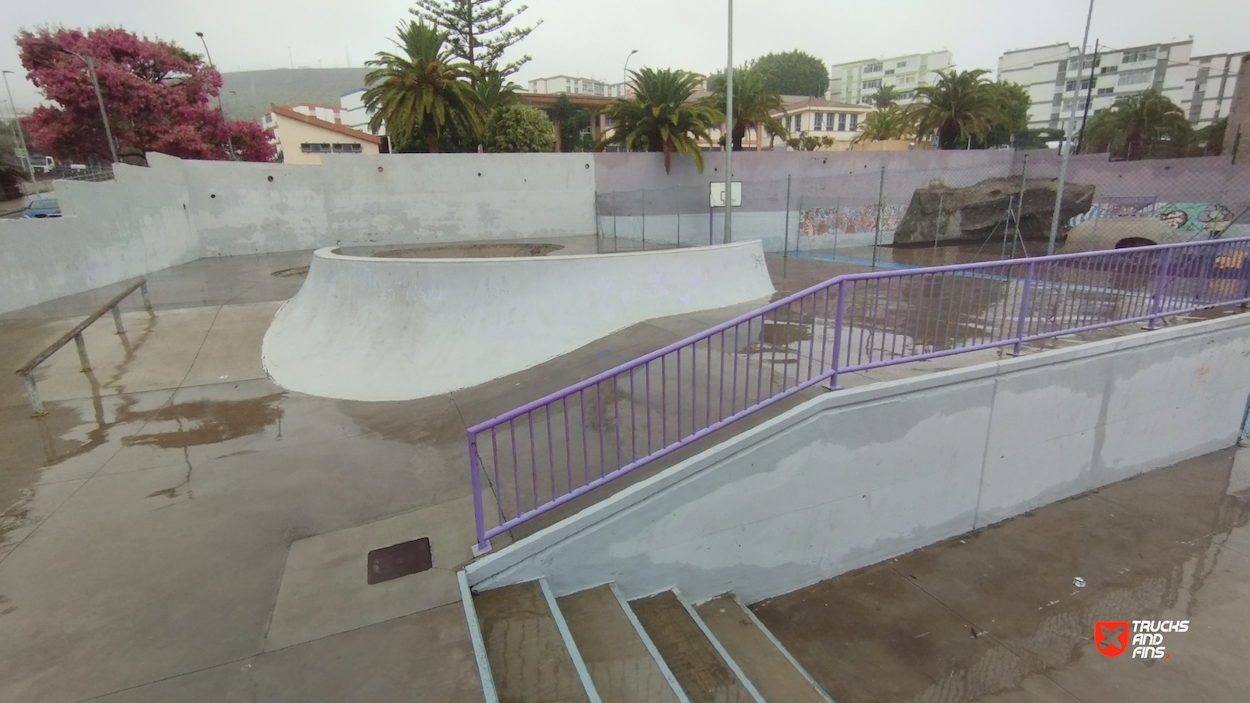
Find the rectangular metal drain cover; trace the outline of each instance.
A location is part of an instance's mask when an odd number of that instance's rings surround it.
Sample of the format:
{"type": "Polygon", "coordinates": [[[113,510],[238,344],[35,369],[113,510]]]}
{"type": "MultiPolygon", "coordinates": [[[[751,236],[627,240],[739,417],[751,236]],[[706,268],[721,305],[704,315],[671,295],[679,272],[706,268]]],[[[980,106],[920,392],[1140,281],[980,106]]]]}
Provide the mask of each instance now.
{"type": "Polygon", "coordinates": [[[428,537],[418,539],[370,551],[368,555],[368,569],[367,582],[371,585],[432,569],[432,556],[428,537]]]}

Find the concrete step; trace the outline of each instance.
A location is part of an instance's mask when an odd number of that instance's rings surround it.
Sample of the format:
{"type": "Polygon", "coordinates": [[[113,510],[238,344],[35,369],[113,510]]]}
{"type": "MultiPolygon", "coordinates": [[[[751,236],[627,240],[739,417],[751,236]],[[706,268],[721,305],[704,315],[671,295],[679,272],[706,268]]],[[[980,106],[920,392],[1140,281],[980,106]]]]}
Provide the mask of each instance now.
{"type": "Polygon", "coordinates": [[[832,703],[832,699],[812,681],[810,677],[758,620],[732,595],[725,595],[696,606],[696,610],[721,644],[767,701],[793,703],[832,703]]]}
{"type": "Polygon", "coordinates": [[[611,586],[605,585],[559,598],[557,602],[596,690],[604,703],[684,703],[685,697],[679,697],[677,683],[639,623],[611,586]]]}
{"type": "Polygon", "coordinates": [[[500,701],[508,703],[599,703],[592,686],[588,691],[579,668],[585,669],[575,648],[566,647],[562,618],[548,589],[540,582],[529,582],[474,594],[473,601],[481,628],[486,652],[500,701]]]}
{"type": "Polygon", "coordinates": [[[694,610],[686,605],[675,592],[669,591],[650,597],[631,601],[630,606],[691,703],[765,703],[746,677],[740,677],[737,665],[720,647],[694,610]]]}

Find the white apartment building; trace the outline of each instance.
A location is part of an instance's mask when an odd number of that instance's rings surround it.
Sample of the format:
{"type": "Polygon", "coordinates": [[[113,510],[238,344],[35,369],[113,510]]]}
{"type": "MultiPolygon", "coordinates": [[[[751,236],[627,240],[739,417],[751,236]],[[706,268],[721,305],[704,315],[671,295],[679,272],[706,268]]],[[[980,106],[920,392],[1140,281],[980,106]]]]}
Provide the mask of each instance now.
{"type": "Polygon", "coordinates": [[[542,94],[554,94],[565,93],[571,95],[587,95],[599,97],[621,97],[625,95],[626,84],[622,82],[618,83],[609,83],[595,79],[561,75],[535,79],[528,81],[528,92],[542,94]]]}
{"type": "Polygon", "coordinates": [[[919,86],[932,84],[936,71],[949,69],[953,64],[953,57],[950,51],[943,51],[864,60],[832,65],[830,69],[830,86],[828,98],[834,101],[867,104],[871,95],[884,85],[893,86],[900,95],[900,102],[906,103],[914,99],[914,89],[919,86]]]}
{"type": "Polygon", "coordinates": [[[1078,59],[1079,49],[1066,43],[1009,51],[999,58],[998,78],[1025,85],[1031,97],[1029,128],[1064,127],[1075,101],[1077,112],[1077,130],[1081,127],[1087,94],[1090,100],[1089,115],[1112,105],[1117,97],[1152,88],[1159,90],[1182,108],[1196,129],[1229,114],[1240,53],[1192,57],[1193,39],[1188,40],[1126,48],[1101,47],[1083,63],[1078,59]]]}
{"type": "Polygon", "coordinates": [[[357,130],[368,132],[369,115],[363,103],[364,88],[340,96],[340,117],[343,124],[357,130]]]}

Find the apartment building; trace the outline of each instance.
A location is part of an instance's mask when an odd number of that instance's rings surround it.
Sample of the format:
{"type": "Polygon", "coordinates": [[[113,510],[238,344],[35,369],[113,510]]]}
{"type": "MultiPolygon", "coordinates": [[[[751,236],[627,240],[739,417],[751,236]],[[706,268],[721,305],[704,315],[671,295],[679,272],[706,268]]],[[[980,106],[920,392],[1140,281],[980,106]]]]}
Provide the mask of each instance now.
{"type": "Polygon", "coordinates": [[[535,79],[528,81],[528,93],[553,94],[565,93],[571,95],[583,95],[599,97],[620,97],[625,96],[626,83],[609,83],[595,79],[562,75],[535,79]]]}
{"type": "Polygon", "coordinates": [[[1117,97],[1153,88],[1158,90],[1182,107],[1194,128],[1202,127],[1228,114],[1235,86],[1240,53],[1198,56],[1192,56],[1193,39],[1126,48],[1100,47],[1083,61],[1079,57],[1079,48],[1063,43],[1005,52],[999,59],[997,78],[1021,84],[1028,89],[1032,101],[1029,124],[1030,128],[1063,127],[1075,102],[1079,130],[1087,97],[1090,101],[1090,114],[1113,104],[1117,97]]]}
{"type": "Polygon", "coordinates": [[[936,76],[936,71],[949,69],[953,64],[953,57],[950,51],[943,51],[864,60],[832,65],[830,69],[830,87],[828,96],[829,100],[847,103],[868,103],[870,96],[883,86],[893,86],[900,95],[900,102],[910,102],[914,97],[914,89],[920,86],[932,84],[936,76]]]}

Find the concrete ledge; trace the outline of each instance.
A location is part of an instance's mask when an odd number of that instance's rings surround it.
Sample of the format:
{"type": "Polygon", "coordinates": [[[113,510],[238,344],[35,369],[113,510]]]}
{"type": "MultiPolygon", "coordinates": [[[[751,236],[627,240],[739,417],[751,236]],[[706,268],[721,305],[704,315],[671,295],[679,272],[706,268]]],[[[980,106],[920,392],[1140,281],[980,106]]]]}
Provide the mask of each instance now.
{"type": "Polygon", "coordinates": [[[749,602],[789,591],[1021,513],[1044,504],[1232,444],[1239,434],[1250,386],[1250,316],[1237,315],[838,392],[817,398],[611,497],[577,515],[469,565],[468,581],[480,590],[545,575],[557,593],[614,580],[629,597],[676,586],[696,600],[733,590],[749,602]]]}

